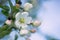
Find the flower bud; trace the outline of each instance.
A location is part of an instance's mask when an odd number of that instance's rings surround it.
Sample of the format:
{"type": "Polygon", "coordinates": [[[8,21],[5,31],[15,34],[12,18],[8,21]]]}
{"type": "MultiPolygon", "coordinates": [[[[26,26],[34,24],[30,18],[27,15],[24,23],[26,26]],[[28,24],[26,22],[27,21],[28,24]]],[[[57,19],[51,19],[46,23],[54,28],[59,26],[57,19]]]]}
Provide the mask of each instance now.
{"type": "Polygon", "coordinates": [[[33,26],[37,26],[41,25],[41,22],[39,20],[35,20],[33,23],[33,26]]]}
{"type": "Polygon", "coordinates": [[[27,11],[28,11],[34,6],[32,4],[28,3],[27,2],[24,6],[24,10],[27,11]]]}
{"type": "Polygon", "coordinates": [[[16,8],[19,8],[21,6],[18,4],[16,4],[16,8]]]}
{"type": "Polygon", "coordinates": [[[32,29],[31,31],[30,29],[30,32],[35,33],[36,31],[36,29],[32,29]]]}
{"type": "Polygon", "coordinates": [[[4,22],[8,25],[11,25],[12,20],[6,20],[6,22],[4,22]]]}
{"type": "Polygon", "coordinates": [[[20,32],[20,35],[26,35],[30,32],[28,30],[24,29],[23,28],[20,32]]]}

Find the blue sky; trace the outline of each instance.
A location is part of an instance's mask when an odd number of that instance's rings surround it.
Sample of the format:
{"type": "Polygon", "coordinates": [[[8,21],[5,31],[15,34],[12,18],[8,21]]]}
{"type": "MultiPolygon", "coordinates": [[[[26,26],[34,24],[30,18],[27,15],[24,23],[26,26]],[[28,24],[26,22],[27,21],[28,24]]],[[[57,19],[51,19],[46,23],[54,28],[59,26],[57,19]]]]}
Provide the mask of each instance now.
{"type": "Polygon", "coordinates": [[[42,3],[42,6],[38,13],[37,17],[41,18],[39,17],[41,17],[43,21],[43,22],[40,28],[42,29],[40,29],[43,33],[44,34],[49,35],[56,38],[60,39],[60,1],[56,1],[58,0],[54,1],[46,1],[42,3]]]}

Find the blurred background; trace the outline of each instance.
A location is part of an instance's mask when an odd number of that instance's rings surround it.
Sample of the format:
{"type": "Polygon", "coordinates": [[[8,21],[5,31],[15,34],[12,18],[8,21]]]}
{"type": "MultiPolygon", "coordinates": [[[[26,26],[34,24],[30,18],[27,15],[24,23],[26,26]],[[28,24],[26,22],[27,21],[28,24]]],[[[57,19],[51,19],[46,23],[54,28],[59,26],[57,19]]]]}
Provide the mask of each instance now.
{"type": "MultiPolygon", "coordinates": [[[[37,32],[31,35],[30,39],[33,40],[60,40],[60,0],[37,0],[37,4],[39,5],[35,6],[38,8],[33,9],[32,13],[31,11],[32,16],[36,16],[37,18],[42,20],[42,23],[37,32]]],[[[14,35],[16,34],[14,33],[19,34],[15,32],[17,31],[13,31],[9,34],[11,35],[8,35],[2,39],[0,39],[1,40],[8,40],[8,38],[11,40],[14,40],[14,35]],[[13,35],[13,36],[12,37],[12,35],[13,35]],[[10,38],[11,38],[12,39],[10,39],[10,38]]],[[[1,28],[4,23],[6,19],[6,18],[1,12],[1,7],[0,10],[0,26],[1,28]]],[[[24,38],[20,37],[19,36],[18,40],[26,40],[24,38]]],[[[28,1],[26,0],[21,0],[23,4],[22,5],[28,1]]],[[[11,0],[13,4],[14,5],[15,5],[15,1],[13,0],[11,0]]],[[[10,4],[5,4],[8,5],[10,4]]]]}

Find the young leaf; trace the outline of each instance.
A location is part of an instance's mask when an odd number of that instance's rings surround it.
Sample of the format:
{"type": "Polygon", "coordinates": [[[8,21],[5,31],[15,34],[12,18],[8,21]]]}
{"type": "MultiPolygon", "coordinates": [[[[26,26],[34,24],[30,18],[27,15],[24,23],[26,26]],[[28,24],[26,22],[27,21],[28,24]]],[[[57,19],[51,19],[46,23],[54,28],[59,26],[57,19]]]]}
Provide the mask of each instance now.
{"type": "Polygon", "coordinates": [[[4,6],[0,5],[0,8],[5,9],[3,10],[9,11],[9,7],[8,6],[4,6]]]}
{"type": "Polygon", "coordinates": [[[17,13],[19,10],[20,9],[15,7],[17,6],[13,6],[13,13],[17,13]]]}
{"type": "Polygon", "coordinates": [[[13,5],[11,1],[12,0],[8,0],[11,10],[10,15],[8,16],[13,17],[13,5]]]}
{"type": "Polygon", "coordinates": [[[13,27],[9,27],[6,25],[1,28],[0,29],[0,39],[7,35],[11,32],[12,28],[13,27]]]}
{"type": "Polygon", "coordinates": [[[8,16],[9,11],[9,7],[8,6],[4,6],[0,5],[0,8],[2,8],[2,11],[1,12],[6,16],[8,16]]]}
{"type": "Polygon", "coordinates": [[[11,28],[10,30],[4,31],[0,33],[0,38],[2,38],[7,35],[11,32],[11,28]]]}
{"type": "Polygon", "coordinates": [[[6,25],[2,26],[4,27],[0,27],[0,33],[3,31],[7,30],[9,27],[6,25]]]}
{"type": "Polygon", "coordinates": [[[9,12],[5,10],[0,11],[6,16],[10,15],[9,14],[9,12]]]}

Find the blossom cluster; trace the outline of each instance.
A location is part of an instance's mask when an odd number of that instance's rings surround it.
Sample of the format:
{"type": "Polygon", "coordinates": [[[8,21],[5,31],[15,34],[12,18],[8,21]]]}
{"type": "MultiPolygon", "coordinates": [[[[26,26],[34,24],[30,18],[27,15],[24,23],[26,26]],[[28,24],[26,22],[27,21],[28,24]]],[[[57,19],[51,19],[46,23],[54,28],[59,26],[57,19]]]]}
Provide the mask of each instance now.
{"type": "MultiPolygon", "coordinates": [[[[40,21],[36,19],[35,21],[31,16],[30,16],[28,11],[32,9],[33,7],[34,6],[30,3],[26,3],[26,5],[25,3],[23,7],[24,11],[22,12],[20,12],[16,13],[15,18],[14,25],[15,23],[15,28],[16,28],[20,31],[18,33],[22,36],[27,36],[32,33],[35,33],[36,32],[36,28],[42,23],[40,21]],[[31,24],[32,28],[30,26],[31,24]]],[[[6,20],[6,22],[4,22],[8,25],[11,25],[12,24],[12,20],[6,20]]],[[[18,4],[17,6],[19,6],[18,4]]]]}

